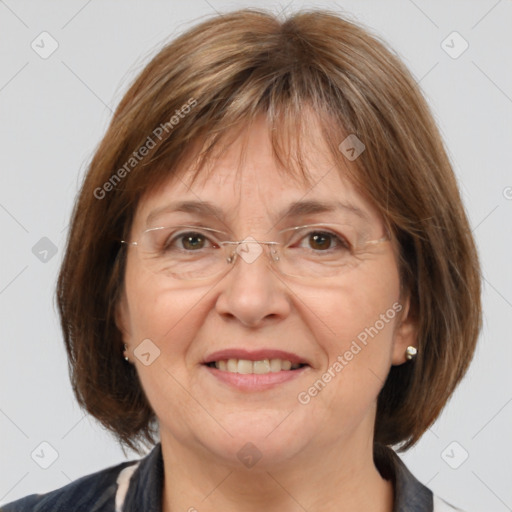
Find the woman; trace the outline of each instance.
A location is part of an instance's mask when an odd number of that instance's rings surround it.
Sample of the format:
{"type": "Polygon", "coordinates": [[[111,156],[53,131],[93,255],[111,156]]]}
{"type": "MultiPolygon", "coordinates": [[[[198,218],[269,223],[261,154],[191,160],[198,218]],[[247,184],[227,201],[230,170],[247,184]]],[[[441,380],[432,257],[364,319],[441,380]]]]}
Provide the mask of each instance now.
{"type": "Polygon", "coordinates": [[[415,512],[455,510],[415,479],[391,448],[408,449],[435,420],[470,364],[481,323],[479,267],[476,251],[451,166],[431,114],[411,75],[384,45],[360,27],[326,11],[303,11],[282,22],[264,11],[244,10],[209,19],[167,45],[145,68],[120,103],[109,128],[92,161],[75,207],[67,248],[58,283],[58,302],[75,391],[81,405],[115,434],[124,445],[137,449],[157,443],[149,455],[83,478],[47,495],[33,495],[5,506],[3,510],[165,511],[272,510],[415,512]]]}

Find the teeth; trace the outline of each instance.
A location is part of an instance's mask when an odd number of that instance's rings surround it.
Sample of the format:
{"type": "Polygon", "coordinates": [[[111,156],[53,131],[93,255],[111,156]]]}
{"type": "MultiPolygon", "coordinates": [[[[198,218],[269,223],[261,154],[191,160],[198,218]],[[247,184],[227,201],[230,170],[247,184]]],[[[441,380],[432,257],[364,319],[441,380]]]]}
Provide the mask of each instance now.
{"type": "Polygon", "coordinates": [[[283,371],[284,370],[290,370],[292,366],[292,363],[290,361],[284,360],[281,365],[283,371]]]}
{"type": "Polygon", "coordinates": [[[277,372],[281,371],[282,366],[281,361],[280,359],[271,359],[270,362],[270,371],[273,372],[277,372]]]}
{"type": "Polygon", "coordinates": [[[243,374],[247,374],[254,373],[253,370],[253,362],[248,360],[238,360],[238,370],[237,368],[238,373],[243,374]]]}
{"type": "Polygon", "coordinates": [[[266,359],[257,361],[253,361],[240,359],[231,359],[227,360],[215,361],[215,367],[220,370],[233,373],[248,374],[260,374],[275,373],[284,370],[284,371],[296,369],[300,367],[300,364],[292,364],[290,360],[272,359],[266,359]]]}
{"type": "MultiPolygon", "coordinates": [[[[262,374],[269,373],[270,371],[270,363],[268,359],[260,361],[254,361],[252,365],[253,369],[253,372],[257,374],[262,374]]],[[[242,361],[239,361],[239,366],[241,362],[242,361]]]]}

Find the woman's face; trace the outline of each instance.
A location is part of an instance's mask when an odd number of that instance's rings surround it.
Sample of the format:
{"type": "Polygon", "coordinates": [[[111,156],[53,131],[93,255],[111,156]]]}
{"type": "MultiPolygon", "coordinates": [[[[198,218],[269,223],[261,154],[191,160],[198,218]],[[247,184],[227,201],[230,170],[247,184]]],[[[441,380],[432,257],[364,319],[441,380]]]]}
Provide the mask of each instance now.
{"type": "MultiPolygon", "coordinates": [[[[158,272],[138,253],[139,247],[128,248],[124,293],[118,309],[118,323],[148,399],[159,420],[162,442],[175,443],[227,464],[239,464],[242,457],[264,455],[258,465],[272,465],[332,451],[333,447],[368,445],[372,438],[377,396],[392,365],[405,362],[405,348],[414,342],[412,325],[406,320],[407,304],[401,301],[396,257],[391,242],[370,245],[341,274],[325,279],[287,277],[272,269],[266,248],[253,260],[239,256],[229,272],[203,281],[180,280],[158,272]],[[230,359],[226,369],[207,366],[206,361],[230,359]],[[287,370],[288,361],[307,364],[300,368],[287,370]]],[[[278,229],[309,224],[344,222],[373,241],[386,235],[383,223],[375,211],[324,157],[329,154],[319,138],[305,152],[313,185],[305,186],[278,171],[272,155],[268,130],[262,119],[248,132],[246,157],[237,176],[241,140],[237,140],[215,161],[207,177],[191,185],[187,172],[178,180],[170,181],[140,202],[134,220],[130,240],[137,240],[145,229],[166,224],[195,224],[230,232],[233,240],[272,240],[278,229]],[[346,208],[300,214],[289,217],[280,216],[293,202],[340,202],[354,206],[360,213],[346,208]],[[208,216],[198,208],[185,212],[173,211],[173,203],[186,201],[214,205],[223,217],[208,216]]],[[[323,250],[310,237],[300,242],[310,249],[323,250]]],[[[261,246],[252,244],[245,249],[253,251],[261,246]]]]}

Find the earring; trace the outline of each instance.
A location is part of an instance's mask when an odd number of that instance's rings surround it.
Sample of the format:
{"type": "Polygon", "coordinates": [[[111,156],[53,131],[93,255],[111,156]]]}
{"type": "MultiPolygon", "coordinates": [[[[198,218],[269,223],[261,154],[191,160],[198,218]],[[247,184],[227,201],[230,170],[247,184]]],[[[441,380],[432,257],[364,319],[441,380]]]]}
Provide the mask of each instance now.
{"type": "Polygon", "coordinates": [[[414,360],[418,352],[416,348],[413,346],[408,346],[405,352],[405,358],[408,360],[414,360]]]}
{"type": "Polygon", "coordinates": [[[129,362],[129,358],[126,354],[128,348],[127,344],[124,344],[124,357],[125,361],[129,362]]]}

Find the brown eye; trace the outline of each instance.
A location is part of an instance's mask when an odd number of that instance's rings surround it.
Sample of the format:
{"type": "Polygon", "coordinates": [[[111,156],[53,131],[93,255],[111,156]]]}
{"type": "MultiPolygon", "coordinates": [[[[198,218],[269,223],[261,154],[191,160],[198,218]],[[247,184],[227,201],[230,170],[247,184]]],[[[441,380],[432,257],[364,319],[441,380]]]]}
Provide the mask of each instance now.
{"type": "Polygon", "coordinates": [[[182,242],[183,248],[187,250],[195,250],[203,248],[205,241],[205,237],[199,233],[187,233],[178,237],[182,242]]]}
{"type": "Polygon", "coordinates": [[[325,233],[312,233],[310,236],[310,245],[312,249],[319,250],[324,250],[330,248],[332,239],[332,235],[325,233]]]}
{"type": "Polygon", "coordinates": [[[307,235],[309,248],[319,252],[324,252],[331,249],[339,249],[343,250],[345,249],[349,249],[349,246],[345,239],[333,233],[321,231],[312,231],[307,235]]]}
{"type": "MultiPolygon", "coordinates": [[[[160,247],[159,251],[168,253],[177,251],[186,252],[193,252],[198,251],[207,247],[207,243],[209,240],[206,236],[199,232],[181,232],[183,233],[173,234],[167,237],[164,241],[156,244],[160,247]]],[[[215,244],[211,245],[215,247],[215,244]]]]}

